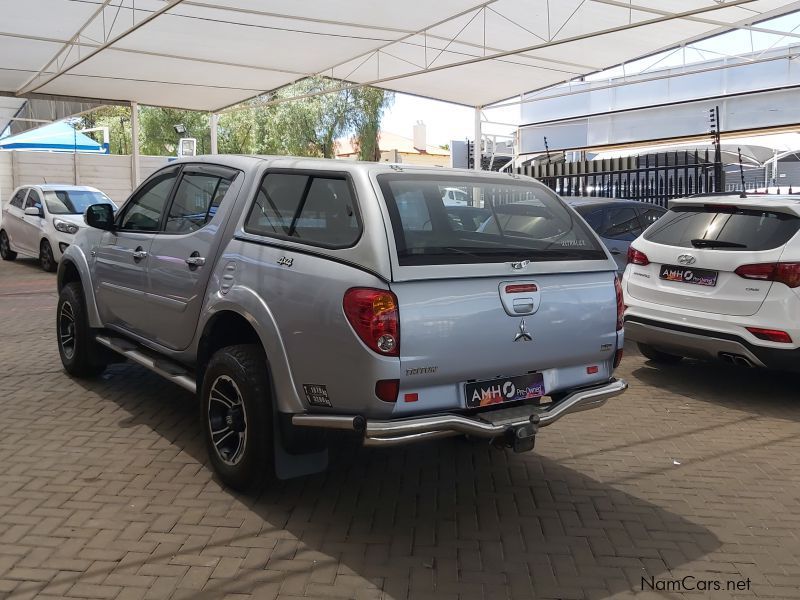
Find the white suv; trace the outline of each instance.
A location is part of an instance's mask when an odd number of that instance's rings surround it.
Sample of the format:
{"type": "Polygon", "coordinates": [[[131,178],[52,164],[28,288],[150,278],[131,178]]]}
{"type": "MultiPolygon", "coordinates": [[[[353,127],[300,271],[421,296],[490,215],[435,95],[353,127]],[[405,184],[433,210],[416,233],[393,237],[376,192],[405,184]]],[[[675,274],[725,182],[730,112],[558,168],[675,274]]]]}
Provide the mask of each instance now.
{"type": "Polygon", "coordinates": [[[674,199],[670,211],[630,245],[623,281],[626,338],[635,341],[646,357],[659,362],[678,362],[683,356],[727,361],[743,367],[762,367],[781,370],[800,370],[800,219],[800,198],[789,196],[717,197],[674,199]]]}

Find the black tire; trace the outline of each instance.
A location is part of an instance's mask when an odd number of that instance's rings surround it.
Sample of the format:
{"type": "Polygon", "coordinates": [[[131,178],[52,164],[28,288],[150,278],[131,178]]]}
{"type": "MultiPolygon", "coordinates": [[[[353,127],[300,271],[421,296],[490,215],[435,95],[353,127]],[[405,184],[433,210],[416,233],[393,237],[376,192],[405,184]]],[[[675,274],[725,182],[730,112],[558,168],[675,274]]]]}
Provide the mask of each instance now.
{"type": "Polygon", "coordinates": [[[655,362],[665,364],[676,364],[682,360],[682,356],[666,353],[651,346],[645,344],[637,343],[638,348],[642,355],[655,362]]]}
{"type": "Polygon", "coordinates": [[[85,378],[97,376],[105,370],[107,364],[102,358],[104,353],[102,348],[98,346],[88,322],[82,288],[79,282],[71,282],[62,288],[58,300],[56,316],[56,329],[59,354],[63,365],[66,372],[74,377],[85,378]]]}
{"type": "Polygon", "coordinates": [[[261,347],[253,344],[224,347],[213,354],[205,370],[201,394],[201,418],[209,458],[213,468],[225,485],[240,491],[250,491],[259,489],[274,476],[273,442],[274,438],[270,385],[267,373],[266,357],[261,347]]]}
{"type": "Polygon", "coordinates": [[[47,272],[54,272],[57,268],[57,264],[54,258],[52,248],[48,240],[41,240],[40,247],[39,261],[42,269],[47,272]]]}
{"type": "Polygon", "coordinates": [[[0,257],[2,260],[11,261],[15,260],[17,257],[17,253],[11,250],[10,246],[10,242],[8,238],[7,234],[4,230],[0,230],[0,257]]]}

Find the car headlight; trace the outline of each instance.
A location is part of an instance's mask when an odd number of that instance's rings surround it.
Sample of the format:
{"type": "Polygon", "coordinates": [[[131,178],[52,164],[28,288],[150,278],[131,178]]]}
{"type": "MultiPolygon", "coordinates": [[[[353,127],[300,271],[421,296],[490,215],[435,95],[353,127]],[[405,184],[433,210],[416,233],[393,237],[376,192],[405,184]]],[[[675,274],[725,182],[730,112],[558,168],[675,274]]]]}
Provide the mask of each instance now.
{"type": "Polygon", "coordinates": [[[60,219],[54,219],[53,224],[56,230],[65,233],[70,234],[74,234],[78,232],[79,228],[76,224],[67,222],[60,219]]]}

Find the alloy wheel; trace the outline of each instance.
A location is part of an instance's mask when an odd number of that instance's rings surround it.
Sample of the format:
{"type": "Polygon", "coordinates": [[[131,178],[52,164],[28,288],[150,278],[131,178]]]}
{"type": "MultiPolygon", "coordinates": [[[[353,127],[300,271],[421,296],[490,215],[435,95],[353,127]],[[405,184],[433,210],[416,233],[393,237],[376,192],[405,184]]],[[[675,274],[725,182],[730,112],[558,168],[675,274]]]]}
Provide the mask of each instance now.
{"type": "Polygon", "coordinates": [[[62,303],[58,318],[58,326],[59,342],[65,357],[69,360],[74,356],[76,344],[75,337],[75,325],[74,310],[71,304],[66,301],[62,303]]]}
{"type": "Polygon", "coordinates": [[[227,465],[232,466],[236,465],[243,459],[247,436],[247,415],[241,392],[236,384],[229,376],[221,375],[215,379],[211,387],[207,415],[209,429],[216,454],[227,465]]]}

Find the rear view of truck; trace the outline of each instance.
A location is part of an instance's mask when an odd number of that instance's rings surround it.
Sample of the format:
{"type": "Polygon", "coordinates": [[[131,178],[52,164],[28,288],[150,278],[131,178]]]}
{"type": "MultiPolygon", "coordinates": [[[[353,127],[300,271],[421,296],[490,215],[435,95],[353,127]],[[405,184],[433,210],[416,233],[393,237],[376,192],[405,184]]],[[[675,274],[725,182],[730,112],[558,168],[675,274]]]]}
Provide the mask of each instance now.
{"type": "Polygon", "coordinates": [[[367,445],[392,445],[462,433],[478,437],[504,438],[516,450],[530,450],[538,427],[548,425],[567,413],[599,406],[627,386],[612,376],[622,354],[622,297],[615,266],[605,248],[579,216],[546,187],[528,178],[422,170],[384,170],[371,175],[382,202],[393,272],[389,290],[355,290],[353,298],[345,298],[344,307],[353,329],[376,353],[399,358],[399,378],[376,382],[376,397],[391,410],[358,421],[367,445]],[[470,205],[454,207],[445,200],[451,190],[460,190],[470,205]]]}

